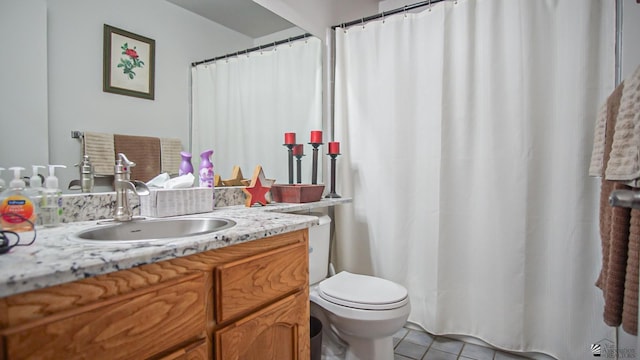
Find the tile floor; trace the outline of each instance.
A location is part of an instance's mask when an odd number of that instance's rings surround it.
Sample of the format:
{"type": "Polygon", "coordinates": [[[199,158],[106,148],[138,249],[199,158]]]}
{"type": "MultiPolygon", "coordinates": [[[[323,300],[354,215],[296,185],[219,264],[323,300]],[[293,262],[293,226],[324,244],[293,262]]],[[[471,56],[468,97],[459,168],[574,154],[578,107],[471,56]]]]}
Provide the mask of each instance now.
{"type": "Polygon", "coordinates": [[[503,360],[528,359],[528,358],[502,351],[441,336],[434,336],[422,331],[416,330],[412,328],[405,327],[397,332],[393,337],[395,352],[394,360],[503,360]]]}

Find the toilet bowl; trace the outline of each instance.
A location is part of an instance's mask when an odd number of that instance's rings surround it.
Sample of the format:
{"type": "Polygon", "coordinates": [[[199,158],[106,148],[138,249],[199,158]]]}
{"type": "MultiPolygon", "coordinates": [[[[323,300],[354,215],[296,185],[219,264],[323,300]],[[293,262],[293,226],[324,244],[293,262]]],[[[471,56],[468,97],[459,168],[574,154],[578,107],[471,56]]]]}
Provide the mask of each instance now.
{"type": "Polygon", "coordinates": [[[393,348],[392,335],[402,328],[408,318],[411,309],[407,291],[404,287],[386,279],[344,271],[327,278],[329,237],[329,217],[320,216],[320,224],[309,229],[310,256],[310,306],[311,314],[322,322],[324,331],[329,332],[324,338],[334,338],[344,346],[344,359],[349,360],[384,360],[393,359],[393,348]]]}

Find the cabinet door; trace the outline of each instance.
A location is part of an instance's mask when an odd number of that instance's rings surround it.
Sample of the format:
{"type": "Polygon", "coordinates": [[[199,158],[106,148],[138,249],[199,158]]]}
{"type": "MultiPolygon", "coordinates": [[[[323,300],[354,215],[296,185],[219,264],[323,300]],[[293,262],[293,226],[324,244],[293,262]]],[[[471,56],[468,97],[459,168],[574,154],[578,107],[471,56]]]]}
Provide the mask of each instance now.
{"type": "Polygon", "coordinates": [[[252,360],[256,359],[267,360],[308,360],[310,355],[309,340],[309,305],[307,291],[302,291],[283,299],[216,332],[215,337],[215,344],[216,356],[218,360],[252,360]]]}
{"type": "Polygon", "coordinates": [[[225,264],[216,268],[216,291],[217,297],[216,320],[221,323],[243,316],[258,308],[299,290],[308,288],[308,245],[306,241],[297,243],[225,264]]]}
{"type": "Polygon", "coordinates": [[[32,322],[0,331],[4,341],[6,359],[109,359],[143,359],[193,341],[206,336],[205,312],[204,303],[205,293],[202,272],[156,285],[142,290],[94,304],[60,313],[32,322]]]}

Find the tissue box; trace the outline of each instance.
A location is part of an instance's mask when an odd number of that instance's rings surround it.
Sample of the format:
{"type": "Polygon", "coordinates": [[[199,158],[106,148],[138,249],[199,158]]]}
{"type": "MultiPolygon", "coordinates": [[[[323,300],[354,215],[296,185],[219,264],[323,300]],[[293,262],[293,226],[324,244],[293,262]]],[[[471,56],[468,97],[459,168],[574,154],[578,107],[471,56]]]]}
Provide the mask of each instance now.
{"type": "Polygon", "coordinates": [[[140,197],[141,208],[140,213],[142,216],[155,217],[166,217],[202,213],[211,212],[214,208],[214,188],[185,188],[183,189],[151,189],[149,195],[140,197]]]}
{"type": "Polygon", "coordinates": [[[322,194],[324,189],[324,185],[305,184],[279,185],[275,184],[271,187],[272,196],[274,201],[282,203],[302,203],[313,202],[321,200],[322,194]]]}

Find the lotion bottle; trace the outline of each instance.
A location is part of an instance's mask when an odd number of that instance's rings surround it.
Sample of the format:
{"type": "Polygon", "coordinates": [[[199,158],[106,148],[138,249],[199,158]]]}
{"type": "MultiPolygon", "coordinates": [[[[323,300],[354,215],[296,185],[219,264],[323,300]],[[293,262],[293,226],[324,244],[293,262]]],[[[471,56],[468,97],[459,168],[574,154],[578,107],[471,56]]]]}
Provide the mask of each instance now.
{"type": "Polygon", "coordinates": [[[21,176],[21,171],[25,169],[21,167],[12,167],[8,169],[14,171],[14,179],[9,183],[9,188],[0,194],[0,225],[3,230],[13,231],[18,232],[29,231],[33,230],[37,216],[33,202],[25,193],[26,185],[21,176]]]}
{"type": "Polygon", "coordinates": [[[62,193],[59,187],[59,183],[58,179],[55,175],[55,168],[67,168],[63,165],[49,165],[49,176],[46,177],[45,182],[45,190],[44,188],[41,204],[41,210],[42,224],[47,227],[52,227],[60,225],[60,220],[62,213],[62,193]]]}

